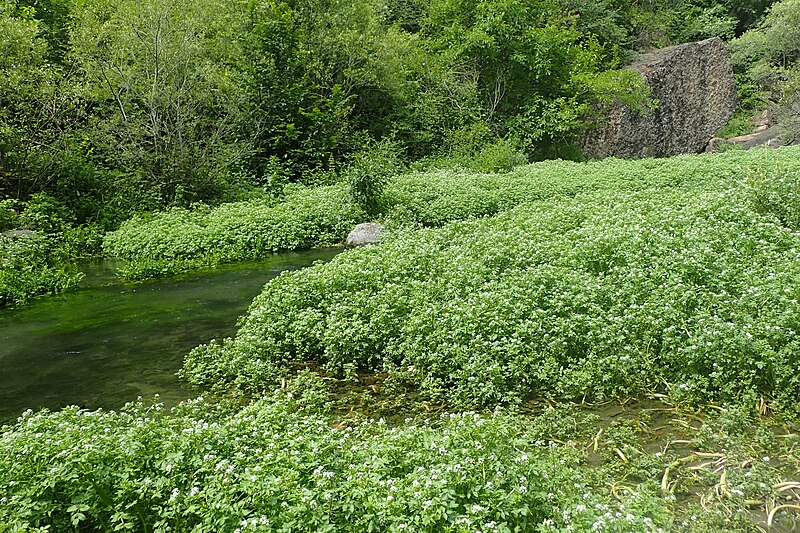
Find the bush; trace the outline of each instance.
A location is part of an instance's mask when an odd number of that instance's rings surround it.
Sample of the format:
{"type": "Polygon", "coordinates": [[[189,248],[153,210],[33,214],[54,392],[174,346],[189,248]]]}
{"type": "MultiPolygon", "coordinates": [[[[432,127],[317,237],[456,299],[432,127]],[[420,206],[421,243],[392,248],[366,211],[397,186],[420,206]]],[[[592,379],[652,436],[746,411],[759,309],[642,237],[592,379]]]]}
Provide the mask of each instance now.
{"type": "Polygon", "coordinates": [[[59,531],[127,529],[137,531],[301,531],[463,531],[465,527],[493,523],[497,531],[530,530],[547,518],[556,518],[575,495],[554,497],[560,487],[572,487],[580,480],[562,465],[576,462],[576,454],[568,449],[554,455],[549,447],[534,443],[542,437],[509,416],[449,415],[431,423],[393,428],[379,422],[356,422],[341,428],[332,427],[330,418],[308,406],[308,390],[304,396],[280,393],[233,413],[200,400],[182,405],[178,416],[169,416],[158,407],[132,404],[119,413],[87,412],[72,408],[53,414],[42,413],[23,417],[14,428],[6,428],[0,439],[0,484],[4,489],[0,518],[0,526],[30,531],[47,526],[59,531]]]}
{"type": "Polygon", "coordinates": [[[0,308],[22,304],[34,296],[44,294],[54,294],[75,288],[82,275],[74,270],[66,261],[58,242],[41,234],[16,238],[0,236],[0,308]]]}
{"type": "Polygon", "coordinates": [[[53,197],[45,193],[40,192],[33,195],[30,199],[23,203],[24,208],[19,218],[20,224],[26,228],[48,234],[54,234],[61,233],[69,225],[72,218],[70,211],[63,204],[53,197]]]}
{"type": "MultiPolygon", "coordinates": [[[[770,460],[766,453],[777,457],[773,428],[736,409],[724,409],[695,431],[658,433],[669,444],[655,454],[647,410],[604,419],[570,406],[546,407],[533,417],[499,411],[489,414],[455,413],[409,418],[397,425],[356,416],[340,419],[327,412],[325,401],[330,391],[307,374],[250,405],[232,409],[200,399],[189,401],[167,414],[160,405],[130,404],[120,412],[88,412],[72,407],[57,413],[28,413],[0,432],[0,529],[11,531],[94,531],[301,532],[314,531],[450,533],[536,531],[551,533],[570,531],[634,532],[673,531],[753,531],[753,521],[766,513],[752,508],[752,500],[768,501],[782,495],[781,461],[770,460]],[[720,473],[708,458],[711,449],[726,468],[720,473]],[[685,445],[674,445],[678,435],[697,453],[686,455],[685,445]]],[[[698,421],[671,409],[669,414],[678,424],[698,421]]],[[[776,515],[774,527],[789,526],[790,514],[776,515]]],[[[791,435],[784,438],[786,454],[797,446],[791,435]]],[[[787,459],[784,465],[789,472],[796,461],[787,459]]]]}
{"type": "Polygon", "coordinates": [[[350,165],[344,172],[344,179],[348,186],[348,192],[352,200],[369,215],[376,215],[379,208],[379,202],[389,178],[398,173],[401,169],[398,145],[385,141],[377,145],[357,153],[353,157],[350,165]]]}
{"type": "Polygon", "coordinates": [[[745,185],[748,189],[750,199],[754,209],[760,213],[775,215],[782,224],[794,230],[800,230],[800,170],[789,170],[773,165],[763,165],[753,169],[747,177],[745,185]]]}
{"type": "MultiPolygon", "coordinates": [[[[206,265],[254,259],[276,251],[327,245],[342,242],[353,225],[365,219],[365,211],[354,203],[346,183],[314,188],[288,187],[284,202],[266,198],[221,205],[214,208],[198,206],[193,211],[177,208],[156,215],[135,217],[107,236],[104,245],[105,253],[128,261],[122,273],[133,280],[152,277],[206,265]]],[[[677,157],[668,159],[632,161],[610,160],[585,163],[551,161],[520,167],[506,174],[479,174],[454,170],[411,173],[388,180],[375,207],[385,218],[396,222],[438,226],[451,221],[497,214],[526,202],[557,197],[569,197],[583,191],[602,190],[641,190],[653,187],[718,187],[720,183],[741,173],[742,168],[759,162],[763,157],[757,152],[748,152],[677,157]]],[[[796,151],[782,150],[774,153],[774,162],[798,167],[796,151]]],[[[375,176],[389,172],[389,157],[380,156],[375,176]]],[[[366,159],[357,176],[368,176],[366,159]]]]}
{"type": "Polygon", "coordinates": [[[484,147],[484,148],[475,155],[471,166],[476,170],[480,172],[506,172],[511,171],[514,167],[523,165],[528,163],[527,158],[517,147],[513,141],[506,139],[500,139],[484,147]]]}
{"type": "Polygon", "coordinates": [[[18,226],[18,214],[14,208],[17,203],[16,200],[10,199],[3,200],[0,200],[0,232],[19,227],[18,226]]]}

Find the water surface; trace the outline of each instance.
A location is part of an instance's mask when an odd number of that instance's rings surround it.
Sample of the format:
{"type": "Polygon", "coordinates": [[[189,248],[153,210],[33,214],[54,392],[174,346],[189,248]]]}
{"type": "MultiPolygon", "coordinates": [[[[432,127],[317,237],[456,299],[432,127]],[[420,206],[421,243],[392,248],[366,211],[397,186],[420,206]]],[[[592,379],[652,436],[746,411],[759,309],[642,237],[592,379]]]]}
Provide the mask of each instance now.
{"type": "Polygon", "coordinates": [[[319,260],[330,260],[338,250],[315,251],[280,254],[262,262],[233,265],[163,280],[134,284],[122,284],[114,278],[114,263],[107,262],[84,265],[86,277],[77,291],[35,301],[21,309],[0,311],[0,422],[9,422],[27,409],[57,409],[67,405],[78,405],[88,408],[117,408],[140,396],[150,398],[158,393],[165,404],[172,405],[190,396],[175,376],[186,353],[199,344],[235,334],[235,322],[267,282],[283,271],[300,268],[319,260]]]}

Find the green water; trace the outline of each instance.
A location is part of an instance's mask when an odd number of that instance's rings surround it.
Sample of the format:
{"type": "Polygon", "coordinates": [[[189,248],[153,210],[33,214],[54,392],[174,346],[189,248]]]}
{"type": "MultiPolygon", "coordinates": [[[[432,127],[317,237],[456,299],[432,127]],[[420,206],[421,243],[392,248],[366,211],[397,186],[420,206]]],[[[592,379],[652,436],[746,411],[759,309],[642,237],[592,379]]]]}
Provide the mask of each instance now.
{"type": "Polygon", "coordinates": [[[57,409],[70,404],[90,408],[116,408],[139,397],[152,398],[156,393],[168,407],[191,395],[175,377],[186,353],[198,344],[234,335],[236,321],[267,282],[283,271],[300,268],[319,260],[330,260],[337,249],[281,254],[262,262],[241,264],[159,281],[125,285],[115,280],[113,263],[96,263],[82,268],[87,275],[78,291],[38,300],[23,309],[0,311],[0,422],[13,420],[27,409],[57,409]]]}

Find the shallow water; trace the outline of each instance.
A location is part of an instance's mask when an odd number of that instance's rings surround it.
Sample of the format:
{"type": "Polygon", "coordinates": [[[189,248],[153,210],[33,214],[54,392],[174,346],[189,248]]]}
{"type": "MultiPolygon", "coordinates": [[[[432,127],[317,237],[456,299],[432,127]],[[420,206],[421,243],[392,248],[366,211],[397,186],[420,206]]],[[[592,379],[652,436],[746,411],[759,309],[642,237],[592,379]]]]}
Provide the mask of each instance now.
{"type": "Polygon", "coordinates": [[[261,262],[234,265],[168,279],[136,284],[121,284],[114,276],[114,263],[106,262],[83,265],[86,277],[77,291],[36,301],[21,309],[0,311],[0,422],[11,421],[27,409],[57,409],[67,405],[78,405],[88,408],[117,408],[140,397],[151,398],[157,393],[168,407],[192,395],[181,386],[176,376],[185,354],[197,345],[235,334],[236,321],[267,282],[283,271],[301,268],[319,260],[328,261],[338,250],[315,251],[280,254],[261,262]]]}

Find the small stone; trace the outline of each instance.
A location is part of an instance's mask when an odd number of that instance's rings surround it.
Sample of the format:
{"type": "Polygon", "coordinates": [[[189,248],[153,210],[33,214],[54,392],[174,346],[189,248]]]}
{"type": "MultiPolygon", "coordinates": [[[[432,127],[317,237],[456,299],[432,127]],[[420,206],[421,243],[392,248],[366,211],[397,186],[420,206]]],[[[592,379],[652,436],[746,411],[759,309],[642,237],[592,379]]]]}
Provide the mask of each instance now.
{"type": "Polygon", "coordinates": [[[8,230],[2,233],[2,236],[11,239],[34,238],[38,236],[37,232],[31,230],[21,229],[14,230],[8,230]]]}

